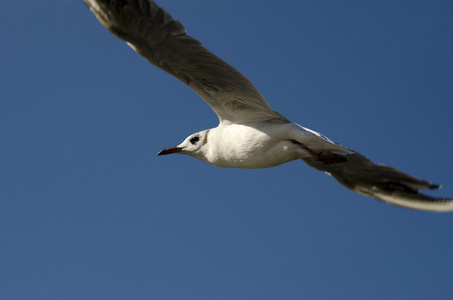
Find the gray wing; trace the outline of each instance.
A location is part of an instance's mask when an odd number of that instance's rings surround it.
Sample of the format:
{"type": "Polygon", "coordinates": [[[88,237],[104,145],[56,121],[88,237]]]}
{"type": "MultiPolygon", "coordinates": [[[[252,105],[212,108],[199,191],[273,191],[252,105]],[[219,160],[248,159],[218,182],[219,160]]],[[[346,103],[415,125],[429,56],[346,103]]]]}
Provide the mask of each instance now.
{"type": "Polygon", "coordinates": [[[263,96],[249,80],[234,68],[204,48],[201,43],[186,34],[186,29],[153,1],[149,0],[83,0],[97,18],[112,34],[125,41],[136,51],[154,65],[174,76],[196,91],[211,107],[219,117],[220,121],[226,120],[235,123],[241,123],[279,119],[286,120],[283,116],[273,111],[263,96]]]}
{"type": "Polygon", "coordinates": [[[435,198],[419,193],[419,190],[436,189],[440,188],[440,186],[414,177],[404,173],[395,168],[375,163],[355,152],[344,156],[345,160],[337,163],[326,164],[319,160],[312,157],[302,158],[307,164],[334,177],[340,183],[346,187],[358,193],[378,199],[387,203],[403,207],[427,211],[444,212],[453,211],[453,199],[435,198]]]}

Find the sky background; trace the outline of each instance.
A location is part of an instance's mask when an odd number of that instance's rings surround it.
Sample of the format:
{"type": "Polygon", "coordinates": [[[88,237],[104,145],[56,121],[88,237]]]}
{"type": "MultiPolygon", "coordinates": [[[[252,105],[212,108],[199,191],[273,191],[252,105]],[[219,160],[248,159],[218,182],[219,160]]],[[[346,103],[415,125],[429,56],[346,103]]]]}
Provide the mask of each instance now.
{"type": "MultiPolygon", "coordinates": [[[[217,116],[190,88],[153,66],[102,27],[81,0],[46,0],[38,1],[9,1],[0,12],[1,57],[0,88],[0,299],[453,299],[453,214],[437,214],[394,207],[350,192],[331,178],[297,161],[269,169],[256,170],[220,169],[184,155],[155,156],[161,149],[179,144],[187,135],[217,125],[217,116]]],[[[452,0],[370,1],[164,0],[158,2],[187,28],[190,35],[200,40],[207,48],[240,70],[255,83],[274,109],[295,122],[322,133],[380,163],[384,163],[444,186],[430,195],[453,198],[453,37],[453,4],[452,0]]]]}

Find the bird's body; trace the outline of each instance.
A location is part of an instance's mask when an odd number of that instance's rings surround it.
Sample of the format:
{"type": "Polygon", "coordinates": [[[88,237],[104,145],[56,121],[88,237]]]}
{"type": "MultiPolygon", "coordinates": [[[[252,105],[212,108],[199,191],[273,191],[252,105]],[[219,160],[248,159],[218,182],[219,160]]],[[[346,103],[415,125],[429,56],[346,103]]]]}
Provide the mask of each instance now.
{"type": "Polygon", "coordinates": [[[391,167],[374,163],[360,154],[336,143],[321,134],[292,122],[271,109],[264,97],[248,79],[234,68],[207,50],[195,39],[187,35],[185,28],[152,0],[83,0],[105,27],[153,64],[179,79],[199,94],[211,107],[220,119],[218,127],[196,133],[186,138],[180,145],[162,150],[158,155],[177,153],[189,155],[218,167],[235,168],[266,168],[301,159],[310,166],[331,175],[344,186],[361,194],[373,197],[388,203],[409,208],[431,211],[453,211],[453,200],[436,198],[420,194],[419,190],[440,188],[439,186],[411,176],[391,167]]]}
{"type": "Polygon", "coordinates": [[[277,126],[260,126],[260,123],[252,123],[247,125],[239,124],[221,124],[217,127],[212,129],[207,132],[207,141],[203,155],[197,158],[219,167],[234,168],[264,168],[276,166],[296,159],[299,157],[291,145],[284,136],[280,136],[274,135],[280,127],[289,125],[289,123],[281,124],[277,126]],[[259,125],[259,129],[255,128],[259,125]]]}
{"type": "Polygon", "coordinates": [[[333,142],[319,134],[292,122],[278,121],[273,122],[261,122],[242,124],[234,124],[226,122],[221,122],[218,127],[195,134],[204,136],[200,139],[203,146],[200,152],[196,152],[193,156],[201,160],[218,167],[233,168],[247,168],[251,169],[272,167],[295,160],[313,157],[308,151],[299,145],[309,144],[311,148],[319,152],[332,153],[332,151],[345,155],[354,153],[352,151],[333,142]]]}

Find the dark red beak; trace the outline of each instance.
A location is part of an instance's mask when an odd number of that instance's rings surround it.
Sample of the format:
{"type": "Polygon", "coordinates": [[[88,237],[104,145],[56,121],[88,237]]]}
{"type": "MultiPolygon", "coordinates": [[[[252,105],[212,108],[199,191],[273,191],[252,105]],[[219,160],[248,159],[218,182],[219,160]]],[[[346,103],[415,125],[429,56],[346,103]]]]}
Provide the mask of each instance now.
{"type": "Polygon", "coordinates": [[[182,151],[182,148],[176,147],[177,146],[173,147],[172,147],[164,149],[157,154],[157,156],[166,155],[176,153],[178,153],[182,151]]]}

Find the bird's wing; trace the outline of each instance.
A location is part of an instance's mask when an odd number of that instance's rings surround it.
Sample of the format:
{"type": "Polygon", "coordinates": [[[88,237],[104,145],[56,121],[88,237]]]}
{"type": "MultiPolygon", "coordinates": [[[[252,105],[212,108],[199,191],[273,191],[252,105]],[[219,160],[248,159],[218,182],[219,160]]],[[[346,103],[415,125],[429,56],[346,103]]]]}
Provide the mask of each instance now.
{"type": "Polygon", "coordinates": [[[324,160],[314,157],[302,158],[307,164],[334,177],[340,183],[346,187],[358,193],[378,199],[387,203],[408,208],[427,211],[446,212],[453,211],[453,199],[435,198],[419,193],[419,190],[436,189],[441,188],[439,186],[404,173],[395,168],[375,163],[360,154],[350,150],[350,153],[341,155],[335,155],[329,159],[329,153],[326,153],[324,160]]]}
{"type": "Polygon", "coordinates": [[[263,96],[247,78],[234,68],[207,50],[200,42],[186,34],[186,30],[178,21],[173,19],[168,13],[151,0],[83,0],[97,18],[112,34],[125,41],[135,50],[153,64],[179,79],[198,93],[211,107],[222,121],[226,120],[235,123],[255,122],[276,119],[286,120],[284,117],[272,110],[263,96]]]}

